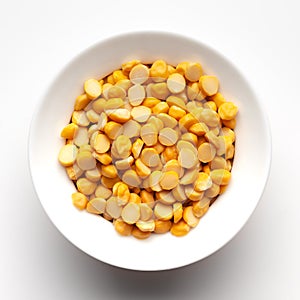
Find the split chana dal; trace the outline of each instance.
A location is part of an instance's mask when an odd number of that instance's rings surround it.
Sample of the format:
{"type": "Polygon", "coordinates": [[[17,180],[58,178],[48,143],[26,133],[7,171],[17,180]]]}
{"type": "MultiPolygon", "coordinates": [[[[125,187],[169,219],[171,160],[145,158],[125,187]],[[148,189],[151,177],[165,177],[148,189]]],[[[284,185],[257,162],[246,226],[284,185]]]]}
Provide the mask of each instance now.
{"type": "Polygon", "coordinates": [[[175,66],[171,66],[161,59],[149,64],[143,64],[137,59],[123,64],[121,68],[100,79],[92,78],[85,81],[83,87],[83,93],[76,98],[70,123],[61,130],[61,137],[67,141],[60,151],[58,158],[61,165],[65,167],[68,177],[74,182],[77,191],[71,195],[74,206],[89,213],[99,215],[112,222],[117,232],[124,236],[132,235],[139,239],[146,239],[153,233],[160,234],[168,232],[176,236],[183,236],[196,226],[219,195],[224,192],[230,181],[235,148],[235,128],[238,109],[236,105],[226,99],[219,91],[219,82],[216,76],[205,74],[199,62],[182,62],[175,66]]]}

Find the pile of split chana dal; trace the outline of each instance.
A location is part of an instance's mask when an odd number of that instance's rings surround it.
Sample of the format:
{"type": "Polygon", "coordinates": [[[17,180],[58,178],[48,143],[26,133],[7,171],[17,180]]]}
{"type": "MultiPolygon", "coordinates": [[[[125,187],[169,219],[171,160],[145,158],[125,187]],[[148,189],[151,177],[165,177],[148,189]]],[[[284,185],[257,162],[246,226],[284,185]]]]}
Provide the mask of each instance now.
{"type": "Polygon", "coordinates": [[[234,103],[226,99],[219,91],[219,81],[216,76],[205,74],[199,62],[181,62],[175,67],[162,60],[155,61],[151,64],[144,64],[137,60],[123,63],[121,67],[102,79],[93,78],[86,80],[83,85],[83,93],[76,98],[70,123],[61,130],[61,137],[65,139],[65,145],[61,148],[58,158],[61,165],[65,167],[67,175],[74,183],[77,190],[71,195],[74,207],[100,216],[111,222],[118,233],[124,236],[132,235],[139,239],[148,238],[152,233],[159,234],[170,232],[175,236],[183,236],[196,226],[212,204],[220,194],[224,193],[230,181],[235,148],[235,129],[238,109],[234,103]]]}

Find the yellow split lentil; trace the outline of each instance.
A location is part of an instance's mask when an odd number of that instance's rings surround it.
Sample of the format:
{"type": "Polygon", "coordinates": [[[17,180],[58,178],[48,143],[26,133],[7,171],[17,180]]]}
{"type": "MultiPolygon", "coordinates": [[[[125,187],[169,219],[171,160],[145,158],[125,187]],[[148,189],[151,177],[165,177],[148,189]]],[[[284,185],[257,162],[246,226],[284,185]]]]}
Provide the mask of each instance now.
{"type": "Polygon", "coordinates": [[[219,195],[223,193],[230,182],[235,149],[236,136],[234,130],[237,122],[238,107],[220,91],[221,82],[212,74],[206,74],[199,62],[179,62],[175,67],[159,58],[151,64],[135,60],[124,63],[103,79],[89,78],[84,82],[82,91],[74,101],[74,111],[70,117],[71,121],[63,127],[59,134],[65,141],[58,155],[58,161],[66,170],[67,175],[73,182],[76,189],[71,197],[75,207],[95,215],[99,215],[111,222],[118,233],[123,236],[132,236],[138,239],[145,239],[154,234],[170,233],[175,236],[184,236],[196,226],[219,195]]]}

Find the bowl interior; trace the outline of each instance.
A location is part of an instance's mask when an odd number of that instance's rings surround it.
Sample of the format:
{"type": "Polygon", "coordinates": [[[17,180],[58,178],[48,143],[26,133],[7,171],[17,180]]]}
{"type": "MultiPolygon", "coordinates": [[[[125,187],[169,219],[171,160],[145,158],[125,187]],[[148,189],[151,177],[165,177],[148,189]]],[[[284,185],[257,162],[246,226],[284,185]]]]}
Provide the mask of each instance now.
{"type": "Polygon", "coordinates": [[[181,36],[167,33],[145,32],[126,34],[103,41],[88,49],[73,59],[54,80],[39,105],[32,121],[29,148],[30,169],[37,194],[47,214],[62,234],[75,245],[88,254],[104,262],[120,267],[137,270],[159,270],[170,269],[186,265],[204,258],[221,248],[241,229],[255,208],[262,193],[268,174],[270,162],[270,137],[267,123],[262,109],[255,94],[242,74],[227,60],[223,56],[201,43],[181,36]],[[81,93],[84,80],[93,77],[101,78],[119,67],[122,63],[136,58],[147,64],[161,58],[174,65],[182,61],[199,61],[207,74],[214,74],[219,78],[222,92],[228,100],[232,100],[239,108],[236,131],[236,151],[231,182],[225,193],[220,196],[201,220],[198,226],[185,237],[177,238],[170,234],[152,235],[149,239],[141,241],[131,237],[122,237],[117,234],[111,224],[103,218],[79,211],[72,206],[71,195],[75,190],[74,186],[67,176],[64,169],[59,165],[57,158],[60,149],[64,142],[60,137],[60,131],[69,121],[76,96],[81,93]]]}

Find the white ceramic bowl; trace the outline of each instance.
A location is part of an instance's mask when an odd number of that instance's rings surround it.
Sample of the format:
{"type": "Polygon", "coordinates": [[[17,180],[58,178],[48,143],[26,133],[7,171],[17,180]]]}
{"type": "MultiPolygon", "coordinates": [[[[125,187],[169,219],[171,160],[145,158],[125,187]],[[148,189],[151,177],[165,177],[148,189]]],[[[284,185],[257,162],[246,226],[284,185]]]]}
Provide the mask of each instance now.
{"type": "Polygon", "coordinates": [[[59,231],[71,242],[86,253],[99,260],[115,266],[136,270],[162,270],[171,269],[187,265],[205,258],[219,249],[232,239],[244,225],[254,210],[262,194],[269,172],[271,153],[270,134],[264,111],[253,90],[245,78],[232,63],[214,50],[198,41],[174,34],[155,32],[141,32],[120,35],[100,42],[84,51],[63,67],[46,92],[37,109],[32,122],[29,143],[29,158],[32,177],[37,194],[46,212],[59,231]],[[132,237],[123,237],[117,234],[111,223],[102,218],[75,209],[72,204],[71,195],[75,190],[73,183],[67,177],[64,169],[59,164],[57,158],[60,149],[64,142],[60,137],[60,131],[69,121],[75,97],[81,92],[84,80],[91,77],[101,77],[120,67],[121,63],[134,59],[149,63],[160,58],[174,65],[182,61],[200,61],[207,74],[215,74],[220,80],[222,93],[239,106],[236,131],[236,151],[232,174],[232,179],[226,192],[217,199],[195,229],[191,230],[187,236],[179,238],[169,234],[153,235],[147,240],[138,240],[132,237]]]}

